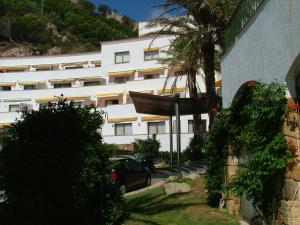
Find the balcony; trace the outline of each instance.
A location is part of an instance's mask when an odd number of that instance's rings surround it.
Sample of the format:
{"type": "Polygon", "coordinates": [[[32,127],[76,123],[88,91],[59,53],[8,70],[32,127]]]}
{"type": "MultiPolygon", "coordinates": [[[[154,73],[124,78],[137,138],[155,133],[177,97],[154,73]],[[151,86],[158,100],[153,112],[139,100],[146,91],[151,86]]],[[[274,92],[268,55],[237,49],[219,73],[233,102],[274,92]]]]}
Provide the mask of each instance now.
{"type": "Polygon", "coordinates": [[[237,9],[229,22],[224,34],[225,42],[225,52],[233,45],[235,41],[237,36],[241,33],[249,21],[256,12],[260,6],[261,6],[264,1],[265,0],[241,0],[241,1],[237,9]]]}

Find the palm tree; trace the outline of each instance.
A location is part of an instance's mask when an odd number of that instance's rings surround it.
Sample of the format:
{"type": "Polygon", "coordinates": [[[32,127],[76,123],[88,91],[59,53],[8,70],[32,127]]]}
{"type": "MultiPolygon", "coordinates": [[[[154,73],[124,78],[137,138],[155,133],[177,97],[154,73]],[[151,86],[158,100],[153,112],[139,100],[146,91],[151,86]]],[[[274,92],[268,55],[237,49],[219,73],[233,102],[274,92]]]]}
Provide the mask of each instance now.
{"type": "MultiPolygon", "coordinates": [[[[197,74],[199,74],[199,70],[203,65],[200,55],[199,56],[200,51],[191,51],[191,48],[196,49],[200,47],[198,41],[193,38],[196,37],[195,32],[187,32],[185,36],[180,36],[173,40],[167,54],[171,57],[165,58],[160,60],[162,64],[166,64],[170,67],[170,71],[174,71],[176,68],[176,73],[169,73],[166,80],[165,84],[165,88],[171,78],[174,78],[171,85],[171,89],[175,91],[177,80],[186,75],[187,79],[186,81],[186,85],[188,89],[190,98],[197,98],[201,95],[201,91],[197,83],[197,74]]],[[[203,134],[201,123],[201,114],[193,114],[193,123],[194,141],[198,144],[203,134]]],[[[189,17],[182,17],[175,22],[181,23],[182,27],[186,24],[188,24],[189,17]]],[[[190,29],[188,25],[185,29],[190,29]]]]}
{"type": "MultiPolygon", "coordinates": [[[[203,68],[206,88],[206,94],[209,99],[209,106],[210,110],[209,115],[209,123],[211,128],[214,121],[215,113],[212,109],[216,106],[215,75],[215,71],[217,67],[216,62],[216,56],[218,56],[216,49],[222,49],[224,45],[223,38],[223,32],[234,10],[237,6],[240,0],[166,0],[166,2],[159,6],[167,9],[166,13],[169,13],[173,11],[182,12],[186,15],[184,16],[179,16],[171,19],[165,18],[159,18],[155,21],[166,26],[165,27],[168,31],[176,35],[176,40],[174,42],[185,43],[185,46],[177,49],[181,51],[184,49],[182,56],[184,55],[183,60],[185,65],[197,65],[203,68]],[[174,31],[173,27],[178,28],[174,31]],[[192,60],[189,63],[188,60],[192,60]]],[[[190,91],[191,97],[199,95],[195,93],[197,89],[193,89],[196,85],[196,80],[195,78],[197,69],[193,66],[191,66],[188,70],[184,71],[188,76],[189,82],[194,82],[194,84],[190,84],[192,89],[190,91]]],[[[164,28],[162,32],[167,32],[164,28]]]]}

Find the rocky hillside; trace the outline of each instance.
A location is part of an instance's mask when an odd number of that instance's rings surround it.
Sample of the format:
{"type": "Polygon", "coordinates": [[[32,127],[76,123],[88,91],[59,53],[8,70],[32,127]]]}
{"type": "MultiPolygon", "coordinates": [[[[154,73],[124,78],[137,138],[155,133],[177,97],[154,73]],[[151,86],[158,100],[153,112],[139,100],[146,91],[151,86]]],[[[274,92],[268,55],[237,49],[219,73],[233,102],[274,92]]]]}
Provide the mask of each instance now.
{"type": "Polygon", "coordinates": [[[51,55],[65,53],[75,53],[89,51],[100,50],[99,42],[124,38],[137,37],[136,25],[134,21],[126,16],[119,16],[116,11],[112,10],[107,5],[100,5],[96,10],[96,6],[88,0],[0,0],[0,56],[5,57],[10,56],[51,55]]]}

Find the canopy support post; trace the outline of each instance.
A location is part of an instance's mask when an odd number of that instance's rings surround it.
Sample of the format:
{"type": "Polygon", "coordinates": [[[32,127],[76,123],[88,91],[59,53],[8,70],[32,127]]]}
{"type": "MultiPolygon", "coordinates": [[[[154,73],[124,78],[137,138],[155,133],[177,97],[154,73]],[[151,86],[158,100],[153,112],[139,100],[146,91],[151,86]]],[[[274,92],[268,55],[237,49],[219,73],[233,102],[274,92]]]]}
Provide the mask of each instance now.
{"type": "Polygon", "coordinates": [[[172,119],[172,115],[170,115],[169,120],[169,133],[170,149],[170,165],[172,171],[173,169],[173,134],[172,130],[173,132],[172,119]]]}
{"type": "Polygon", "coordinates": [[[180,155],[181,157],[181,137],[180,120],[180,112],[179,103],[176,99],[175,104],[176,122],[176,129],[177,147],[177,169],[178,177],[182,177],[181,168],[180,155]]]}

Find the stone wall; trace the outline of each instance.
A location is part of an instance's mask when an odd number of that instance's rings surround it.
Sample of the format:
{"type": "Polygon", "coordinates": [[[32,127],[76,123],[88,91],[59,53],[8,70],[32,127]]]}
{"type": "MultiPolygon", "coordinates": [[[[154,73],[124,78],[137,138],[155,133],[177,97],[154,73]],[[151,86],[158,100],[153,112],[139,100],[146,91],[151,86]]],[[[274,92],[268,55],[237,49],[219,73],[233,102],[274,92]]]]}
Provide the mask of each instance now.
{"type": "Polygon", "coordinates": [[[295,157],[293,165],[289,168],[287,170],[285,175],[283,193],[283,199],[281,203],[280,213],[279,218],[278,224],[293,225],[300,225],[300,189],[299,191],[300,185],[300,113],[293,112],[288,114],[289,115],[285,123],[284,130],[285,135],[286,135],[289,146],[295,150],[294,155],[295,157]]]}
{"type": "MultiPolygon", "coordinates": [[[[277,225],[300,225],[300,112],[290,112],[285,122],[284,127],[284,133],[286,136],[289,146],[294,149],[294,158],[293,162],[287,170],[284,178],[283,197],[280,208],[278,218],[276,222],[277,225]]],[[[243,202],[240,198],[236,197],[230,193],[227,193],[226,200],[226,206],[229,212],[239,218],[246,219],[249,223],[252,218],[247,218],[247,212],[241,211],[241,205],[243,202]]],[[[238,159],[235,155],[232,147],[229,147],[229,154],[227,162],[227,182],[234,176],[239,168],[239,165],[244,161],[243,157],[238,159]]]]}
{"type": "MultiPolygon", "coordinates": [[[[227,163],[227,171],[226,182],[228,183],[237,172],[239,168],[239,160],[235,154],[234,155],[234,151],[233,146],[229,146],[228,156],[227,163]]],[[[229,212],[230,213],[234,215],[238,218],[240,217],[240,198],[235,196],[231,193],[226,193],[226,206],[229,212]]]]}

